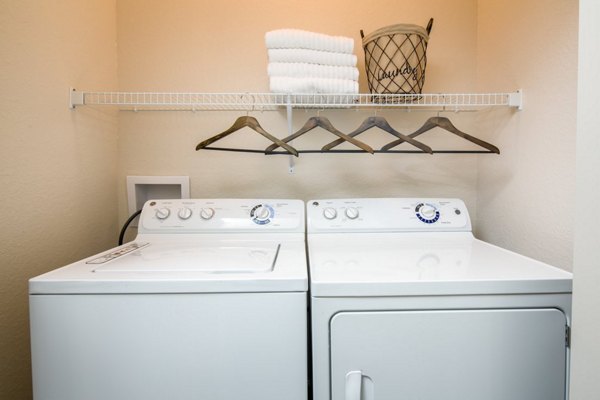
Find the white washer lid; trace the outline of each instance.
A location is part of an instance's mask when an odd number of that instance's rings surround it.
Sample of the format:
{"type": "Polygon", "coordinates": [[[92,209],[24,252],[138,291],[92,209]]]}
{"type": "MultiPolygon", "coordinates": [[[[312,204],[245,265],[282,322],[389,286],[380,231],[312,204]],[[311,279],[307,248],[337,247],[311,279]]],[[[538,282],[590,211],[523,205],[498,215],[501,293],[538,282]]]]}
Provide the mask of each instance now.
{"type": "Polygon", "coordinates": [[[201,272],[217,274],[270,272],[274,269],[281,244],[277,243],[254,243],[250,242],[213,244],[199,243],[191,245],[187,243],[142,243],[136,242],[129,245],[136,247],[134,251],[124,253],[122,249],[104,254],[86,262],[88,264],[94,265],[92,272],[101,274],[108,273],[118,274],[123,273],[187,272],[201,272]],[[115,254],[116,258],[111,259],[115,254]]]}
{"type": "Polygon", "coordinates": [[[308,275],[303,234],[283,234],[253,241],[246,236],[234,238],[230,235],[222,239],[215,235],[199,237],[172,235],[176,237],[152,241],[138,240],[110,250],[31,279],[29,283],[30,294],[134,293],[214,293],[308,291],[308,275]]]}
{"type": "Polygon", "coordinates": [[[572,293],[572,274],[554,267],[476,239],[468,232],[449,232],[445,233],[377,233],[345,234],[308,234],[309,261],[311,276],[311,292],[313,297],[335,297],[442,295],[497,294],[524,293],[572,293]]]}

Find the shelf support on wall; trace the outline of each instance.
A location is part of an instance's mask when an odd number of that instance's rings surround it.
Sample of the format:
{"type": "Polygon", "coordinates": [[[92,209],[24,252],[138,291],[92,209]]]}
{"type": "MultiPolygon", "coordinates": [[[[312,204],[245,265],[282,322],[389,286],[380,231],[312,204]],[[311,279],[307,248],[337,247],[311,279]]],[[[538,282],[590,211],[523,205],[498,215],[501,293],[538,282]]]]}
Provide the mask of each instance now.
{"type": "MultiPolygon", "coordinates": [[[[293,113],[291,101],[291,94],[287,94],[287,100],[286,109],[287,119],[288,135],[291,135],[293,130],[293,126],[292,121],[293,113]]],[[[288,171],[291,175],[292,174],[294,173],[295,163],[294,156],[290,154],[289,157],[289,167],[288,171]]]]}
{"type": "Polygon", "coordinates": [[[79,92],[74,89],[76,88],[70,87],[69,90],[69,108],[72,109],[79,105],[85,105],[84,96],[84,92],[79,92]]]}
{"type": "Polygon", "coordinates": [[[522,89],[518,89],[516,92],[510,93],[509,94],[509,100],[508,102],[510,107],[516,107],[518,111],[522,111],[523,109],[523,93],[522,89]]]}

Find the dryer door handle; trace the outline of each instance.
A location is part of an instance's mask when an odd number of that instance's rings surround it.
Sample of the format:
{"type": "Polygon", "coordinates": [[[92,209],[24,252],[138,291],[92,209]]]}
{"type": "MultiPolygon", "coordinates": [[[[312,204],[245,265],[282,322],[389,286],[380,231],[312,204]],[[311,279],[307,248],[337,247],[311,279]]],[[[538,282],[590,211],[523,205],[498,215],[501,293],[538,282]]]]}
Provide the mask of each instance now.
{"type": "Polygon", "coordinates": [[[361,400],[362,384],[362,378],[363,376],[362,371],[351,371],[346,374],[345,391],[345,400],[361,400]]]}

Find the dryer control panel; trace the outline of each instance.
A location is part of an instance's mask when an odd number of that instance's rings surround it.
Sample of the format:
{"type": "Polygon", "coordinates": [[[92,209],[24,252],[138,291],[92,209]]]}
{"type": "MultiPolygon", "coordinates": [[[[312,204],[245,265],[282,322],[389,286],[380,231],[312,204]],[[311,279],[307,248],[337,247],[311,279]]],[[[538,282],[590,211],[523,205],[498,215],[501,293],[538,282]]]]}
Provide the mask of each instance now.
{"type": "Polygon", "coordinates": [[[463,201],[458,199],[408,198],[361,198],[357,199],[334,199],[312,200],[307,203],[307,210],[308,222],[307,229],[309,233],[322,232],[381,232],[456,231],[467,232],[471,231],[471,224],[467,209],[463,201]]]}
{"type": "Polygon", "coordinates": [[[214,233],[225,232],[229,233],[244,232],[304,232],[304,203],[300,200],[270,199],[176,199],[172,200],[151,200],[145,203],[142,212],[139,227],[139,233],[214,233]]]}

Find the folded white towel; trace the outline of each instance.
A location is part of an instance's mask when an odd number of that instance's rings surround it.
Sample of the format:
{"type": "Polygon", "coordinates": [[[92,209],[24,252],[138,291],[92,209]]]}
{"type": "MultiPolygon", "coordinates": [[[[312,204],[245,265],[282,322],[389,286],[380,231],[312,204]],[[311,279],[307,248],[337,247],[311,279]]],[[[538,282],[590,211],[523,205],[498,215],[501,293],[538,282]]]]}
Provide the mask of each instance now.
{"type": "Polygon", "coordinates": [[[292,48],[309,49],[342,53],[351,54],[354,46],[354,40],[350,38],[338,36],[331,36],[323,34],[294,29],[281,29],[268,32],[265,35],[265,41],[267,49],[286,48],[292,48]]]}
{"type": "Polygon", "coordinates": [[[310,78],[320,78],[341,79],[358,80],[359,73],[357,67],[334,66],[303,63],[268,63],[268,75],[272,77],[278,76],[285,77],[310,78]]]}
{"type": "Polygon", "coordinates": [[[338,93],[345,94],[358,94],[358,82],[354,80],[338,79],[312,78],[277,77],[270,77],[270,91],[276,93],[321,93],[334,94],[338,93]]]}
{"type": "Polygon", "coordinates": [[[357,63],[357,55],[351,54],[305,49],[268,49],[268,54],[269,62],[273,63],[286,62],[294,63],[297,62],[317,64],[355,67],[357,63]]]}

